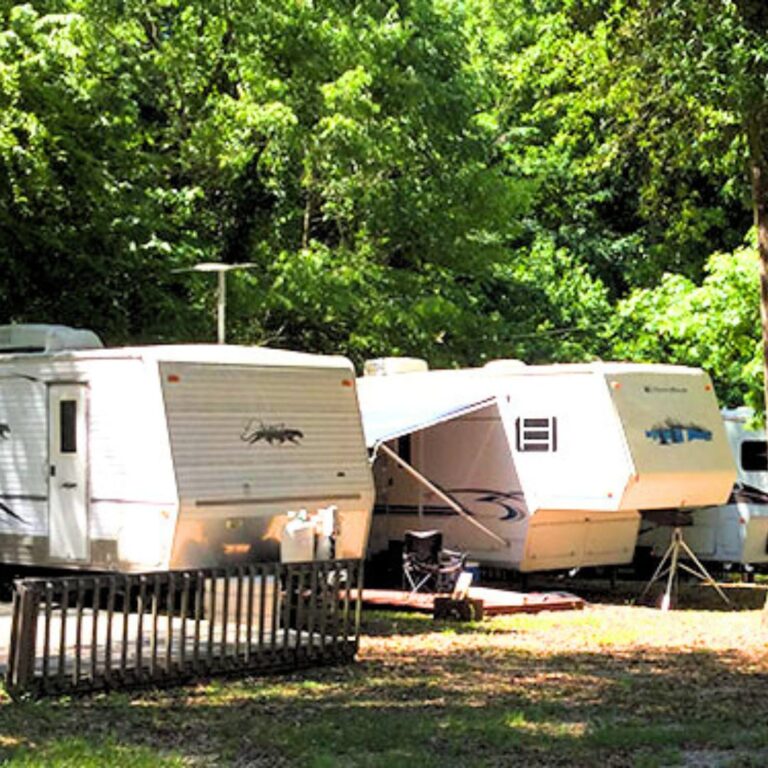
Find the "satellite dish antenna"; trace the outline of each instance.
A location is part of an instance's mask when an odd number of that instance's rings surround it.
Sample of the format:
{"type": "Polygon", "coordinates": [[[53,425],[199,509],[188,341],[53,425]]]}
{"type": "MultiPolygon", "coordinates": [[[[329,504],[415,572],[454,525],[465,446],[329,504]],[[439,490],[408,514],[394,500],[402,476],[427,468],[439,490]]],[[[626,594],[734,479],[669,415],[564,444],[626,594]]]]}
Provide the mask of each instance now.
{"type": "Polygon", "coordinates": [[[227,272],[254,268],[258,265],[254,263],[247,263],[229,264],[217,262],[202,262],[187,268],[181,268],[173,270],[174,273],[191,272],[218,273],[217,306],[217,340],[220,345],[225,343],[226,288],[226,276],[227,272]]]}

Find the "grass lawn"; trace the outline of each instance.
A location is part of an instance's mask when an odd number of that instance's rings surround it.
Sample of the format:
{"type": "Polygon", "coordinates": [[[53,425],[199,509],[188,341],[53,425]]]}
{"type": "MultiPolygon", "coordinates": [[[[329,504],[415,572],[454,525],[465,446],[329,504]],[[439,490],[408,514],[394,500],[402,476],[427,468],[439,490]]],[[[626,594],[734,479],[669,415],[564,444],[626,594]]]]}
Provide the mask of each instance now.
{"type": "Polygon", "coordinates": [[[17,704],[0,702],[0,760],[11,766],[221,766],[409,766],[416,768],[459,766],[727,766],[738,768],[768,766],[768,627],[761,623],[761,612],[680,611],[664,614],[646,607],[596,606],[583,611],[497,618],[473,625],[442,624],[417,615],[367,613],[359,662],[351,666],[235,682],[218,682],[172,691],[17,704]]]}

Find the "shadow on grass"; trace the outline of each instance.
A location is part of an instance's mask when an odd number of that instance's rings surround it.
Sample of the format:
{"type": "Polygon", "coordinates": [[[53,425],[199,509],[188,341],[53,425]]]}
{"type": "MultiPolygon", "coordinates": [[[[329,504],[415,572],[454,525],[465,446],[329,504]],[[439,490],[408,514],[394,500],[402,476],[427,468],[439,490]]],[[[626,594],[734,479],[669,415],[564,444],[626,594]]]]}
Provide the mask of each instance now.
{"type": "MultiPolygon", "coordinates": [[[[618,580],[614,586],[605,578],[577,578],[536,575],[531,577],[527,585],[527,591],[563,591],[570,592],[592,603],[608,605],[639,605],[659,607],[667,583],[662,580],[654,584],[645,598],[640,598],[650,578],[643,580],[618,580]]],[[[756,610],[764,607],[768,594],[768,588],[765,583],[754,584],[744,583],[720,583],[730,602],[724,603],[713,588],[692,579],[682,580],[673,597],[673,605],[679,610],[703,610],[723,612],[756,610]]],[[[499,581],[490,585],[499,588],[519,589],[519,583],[499,581]]]]}
{"type": "Polygon", "coordinates": [[[720,760],[705,765],[762,765],[768,763],[768,678],[764,659],[748,661],[732,651],[655,652],[627,650],[553,653],[494,645],[486,634],[463,628],[460,645],[454,646],[431,625],[430,638],[414,637],[425,630],[419,619],[393,617],[386,633],[383,618],[371,617],[382,625],[359,663],[349,666],[239,682],[219,682],[173,691],[0,706],[0,747],[6,765],[193,766],[413,766],[420,768],[455,766],[639,766],[684,765],[690,751],[703,750],[720,760]]]}
{"type": "Polygon", "coordinates": [[[362,635],[370,637],[384,637],[394,635],[412,636],[440,632],[448,632],[458,634],[469,634],[482,633],[488,630],[489,625],[488,621],[472,622],[466,622],[447,620],[436,620],[429,614],[411,612],[365,609],[362,614],[362,635]]]}

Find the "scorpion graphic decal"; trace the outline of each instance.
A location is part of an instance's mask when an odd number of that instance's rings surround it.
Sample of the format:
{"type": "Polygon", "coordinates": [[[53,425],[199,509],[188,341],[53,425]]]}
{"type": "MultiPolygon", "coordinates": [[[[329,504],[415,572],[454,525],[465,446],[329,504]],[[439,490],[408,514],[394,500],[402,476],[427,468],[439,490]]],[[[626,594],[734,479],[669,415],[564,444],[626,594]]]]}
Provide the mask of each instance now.
{"type": "Polygon", "coordinates": [[[304,436],[303,432],[298,429],[286,427],[284,423],[272,424],[265,424],[263,421],[251,419],[244,428],[240,436],[241,440],[252,445],[263,440],[270,445],[276,444],[283,445],[287,443],[295,445],[299,445],[301,440],[304,436]]]}

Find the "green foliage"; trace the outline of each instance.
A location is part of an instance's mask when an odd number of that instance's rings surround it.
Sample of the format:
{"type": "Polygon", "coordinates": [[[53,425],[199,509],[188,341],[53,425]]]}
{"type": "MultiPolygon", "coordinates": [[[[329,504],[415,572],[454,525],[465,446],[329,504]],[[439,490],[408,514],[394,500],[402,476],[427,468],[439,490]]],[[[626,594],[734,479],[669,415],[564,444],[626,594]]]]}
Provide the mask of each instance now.
{"type": "Polygon", "coordinates": [[[653,286],[665,271],[673,270],[699,280],[708,253],[736,248],[751,223],[748,186],[743,179],[745,153],[739,83],[745,82],[745,58],[729,56],[732,48],[760,57],[748,33],[734,19],[733,3],[714,14],[707,3],[668,3],[595,0],[528,4],[475,0],[475,60],[488,82],[488,107],[500,131],[497,145],[510,172],[537,180],[533,212],[528,224],[535,233],[544,230],[572,252],[619,297],[634,286],[653,286]],[[680,53],[703,48],[705,53],[694,60],[680,53]]]}
{"type": "Polygon", "coordinates": [[[168,254],[153,228],[153,217],[148,215],[145,179],[140,179],[132,156],[135,137],[133,107],[98,48],[94,30],[77,12],[44,14],[25,4],[3,12],[4,27],[0,33],[0,268],[0,296],[6,320],[33,319],[95,325],[115,339],[139,337],[153,327],[154,318],[183,315],[183,307],[171,306],[163,287],[168,283],[168,254]]]}
{"type": "Polygon", "coordinates": [[[406,354],[427,357],[433,365],[466,365],[506,356],[537,362],[617,356],[693,362],[710,368],[726,401],[757,401],[756,297],[740,257],[708,256],[737,248],[749,226],[743,121],[763,105],[768,49],[756,3],[669,2],[614,0],[435,0],[332,2],[268,0],[44,0],[0,8],[0,303],[3,321],[52,321],[92,327],[110,342],[212,340],[215,289],[209,277],[177,271],[200,261],[251,262],[253,269],[229,276],[229,339],[349,355],[357,362],[374,355],[406,354]]]}
{"type": "Polygon", "coordinates": [[[655,362],[660,361],[700,366],[712,374],[721,405],[733,407],[746,403],[761,412],[764,406],[762,383],[762,345],[759,312],[758,266],[755,249],[744,247],[732,253],[715,253],[706,264],[707,275],[700,286],[680,275],[667,273],[657,288],[637,290],[619,304],[613,325],[615,354],[621,359],[655,362]]]}
{"type": "Polygon", "coordinates": [[[350,15],[347,4],[227,4],[158,2],[143,4],[84,0],[58,3],[50,16],[23,5],[10,10],[5,95],[19,109],[5,113],[5,154],[0,157],[0,178],[7,180],[0,250],[15,281],[5,285],[7,319],[50,319],[94,326],[110,339],[209,337],[212,286],[204,277],[175,274],[173,270],[200,260],[252,261],[253,272],[230,277],[231,338],[323,351],[343,351],[358,360],[373,354],[420,353],[438,364],[456,365],[516,354],[537,359],[592,354],[589,343],[557,344],[561,327],[578,335],[589,325],[595,302],[608,309],[598,285],[578,306],[566,307],[560,288],[573,285],[571,269],[585,279],[580,266],[540,235],[528,250],[515,244],[528,228],[522,220],[536,185],[528,178],[510,173],[496,157],[497,123],[477,106],[486,101],[483,73],[472,63],[466,11],[454,5],[421,0],[403,6],[361,2],[350,15]],[[21,147],[19,125],[39,126],[21,147]],[[27,81],[18,73],[31,67],[27,81]]]}

